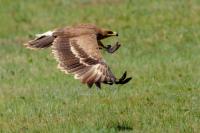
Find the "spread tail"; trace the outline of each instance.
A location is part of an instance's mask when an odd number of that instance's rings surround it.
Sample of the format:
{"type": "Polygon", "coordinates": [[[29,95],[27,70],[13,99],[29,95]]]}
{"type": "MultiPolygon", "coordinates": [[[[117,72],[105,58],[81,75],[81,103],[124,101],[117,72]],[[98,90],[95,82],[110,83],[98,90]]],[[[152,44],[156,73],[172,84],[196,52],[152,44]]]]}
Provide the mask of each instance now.
{"type": "Polygon", "coordinates": [[[51,46],[54,40],[55,39],[52,35],[53,32],[49,31],[48,32],[41,34],[37,34],[35,39],[30,41],[24,45],[27,46],[25,47],[32,49],[37,49],[46,48],[51,46]]]}

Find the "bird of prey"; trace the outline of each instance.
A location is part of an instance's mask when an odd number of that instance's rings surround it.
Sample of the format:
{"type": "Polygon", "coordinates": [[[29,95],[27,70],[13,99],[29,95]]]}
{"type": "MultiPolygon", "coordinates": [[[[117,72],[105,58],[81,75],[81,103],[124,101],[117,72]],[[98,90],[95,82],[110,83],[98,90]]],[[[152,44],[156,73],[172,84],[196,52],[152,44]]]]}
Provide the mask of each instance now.
{"type": "Polygon", "coordinates": [[[42,34],[37,34],[35,39],[30,41],[24,45],[31,49],[39,49],[51,47],[52,48],[52,52],[58,62],[58,68],[63,71],[67,74],[73,74],[75,79],[79,79],[82,83],[87,84],[90,89],[94,83],[98,88],[101,88],[101,83],[112,85],[113,84],[124,84],[130,81],[132,77],[126,78],[126,71],[121,78],[117,79],[112,73],[110,69],[103,58],[100,52],[100,49],[105,49],[109,53],[113,53],[121,46],[118,42],[112,46],[110,45],[104,46],[101,40],[108,37],[114,36],[118,36],[118,33],[106,29],[100,28],[92,24],[80,24],[78,25],[65,27],[46,32],[42,34]]]}

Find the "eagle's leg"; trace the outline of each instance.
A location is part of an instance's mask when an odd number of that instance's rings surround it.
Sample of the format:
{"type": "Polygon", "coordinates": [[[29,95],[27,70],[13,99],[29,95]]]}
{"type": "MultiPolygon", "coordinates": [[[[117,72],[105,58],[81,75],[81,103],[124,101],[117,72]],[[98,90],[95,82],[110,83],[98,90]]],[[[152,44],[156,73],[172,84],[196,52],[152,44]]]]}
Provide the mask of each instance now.
{"type": "Polygon", "coordinates": [[[114,53],[117,49],[118,51],[118,49],[121,45],[120,46],[119,42],[115,42],[117,43],[113,46],[109,45],[105,46],[100,42],[102,41],[98,41],[99,49],[103,49],[101,48],[106,49],[107,52],[110,53],[114,53]]]}

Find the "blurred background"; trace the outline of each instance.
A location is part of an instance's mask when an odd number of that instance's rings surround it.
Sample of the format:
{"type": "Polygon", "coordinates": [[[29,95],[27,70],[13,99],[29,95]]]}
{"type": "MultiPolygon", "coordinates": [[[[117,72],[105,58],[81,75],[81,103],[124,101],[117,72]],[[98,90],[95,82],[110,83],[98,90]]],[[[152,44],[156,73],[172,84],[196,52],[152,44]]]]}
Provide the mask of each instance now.
{"type": "Polygon", "coordinates": [[[200,0],[86,0],[53,0],[49,1],[35,0],[0,0],[0,132],[116,132],[120,131],[133,132],[198,132],[200,129],[200,64],[200,0]],[[110,55],[103,51],[102,53],[113,72],[118,78],[126,69],[133,78],[128,84],[121,86],[110,86],[104,85],[102,90],[98,90],[94,87],[90,89],[80,83],[70,75],[66,75],[55,68],[57,64],[52,54],[50,49],[45,50],[33,51],[27,49],[22,45],[35,35],[59,27],[63,27],[80,23],[92,23],[104,28],[108,28],[119,32],[119,37],[104,40],[104,44],[113,44],[118,40],[123,46],[114,54],[110,55]]]}

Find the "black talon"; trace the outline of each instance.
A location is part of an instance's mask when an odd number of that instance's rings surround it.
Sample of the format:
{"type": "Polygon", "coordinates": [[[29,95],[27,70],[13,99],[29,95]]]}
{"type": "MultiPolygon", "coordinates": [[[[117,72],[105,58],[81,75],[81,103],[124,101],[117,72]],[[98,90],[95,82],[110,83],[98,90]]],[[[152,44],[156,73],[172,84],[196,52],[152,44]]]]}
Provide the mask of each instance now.
{"type": "Polygon", "coordinates": [[[96,82],[95,85],[100,89],[101,89],[101,85],[100,82],[96,82]]]}
{"type": "Polygon", "coordinates": [[[93,85],[93,82],[91,85],[91,83],[87,83],[87,85],[90,89],[93,85]]]}
{"type": "Polygon", "coordinates": [[[119,81],[123,81],[126,77],[127,73],[125,70],[125,73],[123,75],[119,80],[119,81]]]}
{"type": "MultiPolygon", "coordinates": [[[[121,77],[121,78],[117,80],[115,77],[113,80],[109,81],[105,81],[102,83],[111,85],[114,84],[125,84],[129,82],[132,78],[133,77],[130,77],[126,78],[127,74],[127,71],[125,71],[121,77]]],[[[95,82],[95,84],[96,84],[96,83],[95,82]]]]}
{"type": "Polygon", "coordinates": [[[121,83],[124,84],[125,84],[129,82],[132,78],[133,77],[130,77],[126,79],[121,83]]]}
{"type": "Polygon", "coordinates": [[[125,84],[129,82],[132,78],[133,77],[126,78],[127,72],[125,71],[121,78],[117,81],[115,81],[115,84],[125,84]]]}

